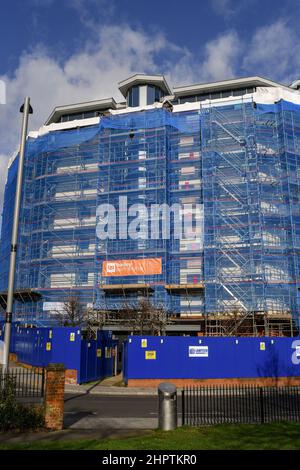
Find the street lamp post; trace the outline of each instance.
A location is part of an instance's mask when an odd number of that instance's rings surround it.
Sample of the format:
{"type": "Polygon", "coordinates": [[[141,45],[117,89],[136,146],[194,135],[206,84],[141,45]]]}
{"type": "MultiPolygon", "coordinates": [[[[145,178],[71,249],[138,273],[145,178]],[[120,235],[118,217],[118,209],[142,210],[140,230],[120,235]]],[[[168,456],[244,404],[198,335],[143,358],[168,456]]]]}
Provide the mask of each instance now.
{"type": "Polygon", "coordinates": [[[20,209],[24,164],[26,140],[29,114],[33,113],[30,103],[30,98],[26,97],[23,104],[20,109],[20,112],[23,113],[20,148],[18,167],[17,183],[16,188],[14,211],[13,225],[11,241],[10,260],[8,286],[7,301],[5,323],[4,347],[3,356],[3,368],[4,372],[8,369],[9,363],[9,355],[11,332],[12,319],[13,301],[14,287],[17,247],[19,224],[20,209]]]}

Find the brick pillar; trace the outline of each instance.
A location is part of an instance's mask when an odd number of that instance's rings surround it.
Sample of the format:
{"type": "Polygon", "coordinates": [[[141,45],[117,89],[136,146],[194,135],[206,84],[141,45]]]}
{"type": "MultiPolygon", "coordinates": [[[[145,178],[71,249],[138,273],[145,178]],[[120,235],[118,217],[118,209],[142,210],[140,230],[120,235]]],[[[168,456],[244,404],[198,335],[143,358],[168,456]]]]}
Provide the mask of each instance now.
{"type": "Polygon", "coordinates": [[[45,405],[45,422],[46,428],[54,430],[61,430],[63,427],[64,401],[65,373],[65,369],[63,364],[53,363],[48,365],[46,369],[45,394],[44,407],[45,405]]]}

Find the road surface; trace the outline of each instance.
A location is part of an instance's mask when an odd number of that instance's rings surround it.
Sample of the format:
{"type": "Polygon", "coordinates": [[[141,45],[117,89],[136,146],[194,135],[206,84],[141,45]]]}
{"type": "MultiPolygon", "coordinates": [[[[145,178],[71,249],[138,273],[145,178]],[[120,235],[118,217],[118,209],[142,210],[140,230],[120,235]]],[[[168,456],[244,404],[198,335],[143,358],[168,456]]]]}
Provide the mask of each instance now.
{"type": "Polygon", "coordinates": [[[158,399],[154,396],[121,396],[83,395],[74,395],[66,394],[65,399],[65,419],[64,423],[67,428],[76,429],[100,429],[104,427],[111,429],[153,429],[157,428],[158,411],[158,399]]]}

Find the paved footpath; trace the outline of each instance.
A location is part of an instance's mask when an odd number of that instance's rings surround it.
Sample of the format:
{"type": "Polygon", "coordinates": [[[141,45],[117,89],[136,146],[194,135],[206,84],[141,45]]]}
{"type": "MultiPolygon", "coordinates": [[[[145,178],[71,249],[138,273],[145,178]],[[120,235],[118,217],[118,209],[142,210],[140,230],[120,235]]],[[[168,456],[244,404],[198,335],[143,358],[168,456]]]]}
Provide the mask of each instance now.
{"type": "MultiPolygon", "coordinates": [[[[154,395],[113,395],[93,394],[85,392],[73,394],[67,393],[65,396],[65,401],[64,430],[53,432],[24,433],[18,434],[10,433],[0,434],[0,442],[12,444],[22,442],[45,441],[54,441],[86,439],[95,439],[95,440],[115,438],[123,438],[137,436],[148,433],[152,430],[158,428],[158,398],[154,395]]],[[[180,400],[178,400],[178,425],[181,421],[180,404],[180,400]]]]}
{"type": "MultiPolygon", "coordinates": [[[[10,432],[0,433],[0,444],[9,444],[28,443],[37,441],[41,442],[46,441],[56,442],[78,440],[84,439],[85,440],[98,440],[109,439],[124,438],[140,436],[141,434],[140,430],[109,429],[103,428],[101,429],[65,429],[61,431],[53,431],[49,432],[47,431],[37,432],[15,433],[10,432]]],[[[144,430],[143,435],[151,433],[150,431],[144,430]]]]}
{"type": "Polygon", "coordinates": [[[86,393],[68,394],[65,395],[65,404],[64,425],[65,429],[62,431],[50,432],[45,431],[41,432],[23,433],[19,434],[13,433],[0,433],[0,443],[4,443],[15,444],[23,442],[48,441],[58,442],[64,440],[93,439],[97,440],[104,439],[133,437],[148,433],[152,430],[158,428],[158,417],[157,408],[158,404],[156,396],[119,396],[91,394],[86,393]]]}
{"type": "Polygon", "coordinates": [[[151,388],[133,387],[131,388],[119,386],[108,386],[102,385],[97,383],[93,385],[88,384],[80,385],[65,385],[65,393],[80,394],[101,395],[132,396],[157,396],[157,388],[151,388]]]}

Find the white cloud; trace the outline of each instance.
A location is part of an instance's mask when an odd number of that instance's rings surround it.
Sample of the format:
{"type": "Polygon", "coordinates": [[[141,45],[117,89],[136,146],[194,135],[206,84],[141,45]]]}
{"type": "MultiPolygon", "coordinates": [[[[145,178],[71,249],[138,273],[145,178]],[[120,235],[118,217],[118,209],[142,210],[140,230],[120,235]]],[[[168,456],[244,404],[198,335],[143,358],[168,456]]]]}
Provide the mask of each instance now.
{"type": "Polygon", "coordinates": [[[229,32],[208,43],[205,47],[205,59],[202,65],[202,73],[207,81],[212,81],[220,79],[225,79],[232,78],[236,73],[236,63],[241,50],[241,43],[236,32],[229,32]]]}
{"type": "Polygon", "coordinates": [[[243,65],[246,70],[255,70],[257,75],[258,74],[288,83],[297,77],[290,71],[294,69],[297,74],[300,64],[300,41],[297,33],[289,27],[287,21],[281,19],[269,25],[257,29],[252,38],[248,47],[244,60],[243,65]]]}
{"type": "MultiPolygon", "coordinates": [[[[103,26],[94,38],[83,45],[80,51],[63,61],[55,60],[46,48],[38,47],[32,52],[23,53],[18,66],[12,76],[0,76],[6,82],[7,96],[7,105],[0,105],[0,136],[1,168],[6,168],[8,157],[15,149],[19,141],[21,118],[19,109],[25,95],[30,96],[34,112],[30,117],[30,130],[39,128],[56,105],[66,104],[114,96],[117,100],[124,99],[117,90],[117,82],[137,72],[156,73],[164,73],[171,85],[179,85],[226,79],[237,75],[244,55],[243,67],[246,73],[254,74],[261,73],[277,79],[288,73],[288,63],[299,64],[299,42],[296,36],[284,22],[280,21],[256,31],[250,41],[250,46],[243,43],[237,33],[233,30],[226,32],[201,46],[197,56],[187,49],[171,42],[162,34],[158,32],[150,34],[133,28],[126,24],[103,26]]],[[[0,206],[3,188],[0,181],[0,206]]]]}
{"type": "Polygon", "coordinates": [[[211,4],[212,8],[217,15],[221,16],[225,20],[229,20],[247,10],[254,8],[253,6],[258,0],[211,0],[211,4]]]}
{"type": "Polygon", "coordinates": [[[95,40],[87,43],[80,52],[69,57],[63,64],[51,57],[46,49],[41,47],[30,53],[24,53],[13,76],[2,76],[7,88],[7,105],[0,107],[0,131],[1,151],[5,153],[12,152],[18,143],[20,123],[19,107],[25,95],[30,95],[34,112],[30,119],[30,129],[38,129],[56,105],[114,96],[117,100],[124,99],[117,90],[117,82],[137,72],[165,73],[173,85],[211,79],[221,79],[230,76],[234,73],[230,63],[237,51],[234,34],[230,33],[207,44],[203,64],[188,50],[168,41],[163,34],[149,35],[125,25],[103,27],[95,40]]]}
{"type": "Polygon", "coordinates": [[[1,151],[10,152],[17,146],[20,123],[19,107],[25,95],[30,95],[34,113],[30,118],[30,129],[39,128],[53,107],[59,104],[64,104],[92,99],[97,99],[114,95],[118,99],[123,99],[117,90],[117,82],[122,79],[137,71],[158,71],[154,58],[155,54],[168,47],[168,43],[163,36],[150,39],[141,33],[128,28],[104,27],[101,32],[96,42],[86,44],[80,52],[70,57],[62,64],[52,58],[46,49],[38,48],[30,53],[24,53],[20,60],[19,65],[12,76],[1,76],[6,83],[7,95],[7,104],[0,107],[0,131],[1,151]]]}
{"type": "MultiPolygon", "coordinates": [[[[0,76],[6,82],[7,96],[7,105],[0,105],[0,120],[1,164],[7,165],[8,157],[16,148],[19,141],[21,116],[19,109],[25,95],[30,96],[34,113],[30,117],[30,130],[39,128],[56,105],[73,103],[88,100],[99,99],[112,96],[119,100],[125,100],[118,91],[117,82],[137,72],[161,73],[158,56],[172,54],[174,59],[178,58],[178,64],[177,68],[179,79],[184,78],[182,71],[189,68],[184,64],[189,61],[189,52],[168,41],[163,34],[149,35],[125,25],[103,27],[97,37],[85,44],[79,53],[74,54],[63,63],[53,59],[45,48],[39,46],[32,52],[23,54],[13,76],[0,76]]],[[[164,72],[176,79],[176,75],[172,70],[173,64],[166,62],[164,72]]],[[[1,205],[3,188],[1,184],[0,189],[0,207],[1,205]]]]}
{"type": "Polygon", "coordinates": [[[90,30],[95,31],[99,30],[99,24],[107,23],[111,21],[116,11],[115,4],[113,0],[65,0],[65,2],[70,8],[74,9],[77,14],[80,21],[85,26],[90,30]]]}
{"type": "Polygon", "coordinates": [[[0,152],[0,187],[4,186],[3,185],[3,182],[5,182],[7,174],[6,173],[7,166],[6,163],[7,158],[11,158],[6,155],[7,154],[1,154],[0,152]]]}
{"type": "Polygon", "coordinates": [[[211,0],[212,6],[215,12],[221,16],[227,17],[228,16],[234,13],[234,9],[233,0],[211,0]]]}

